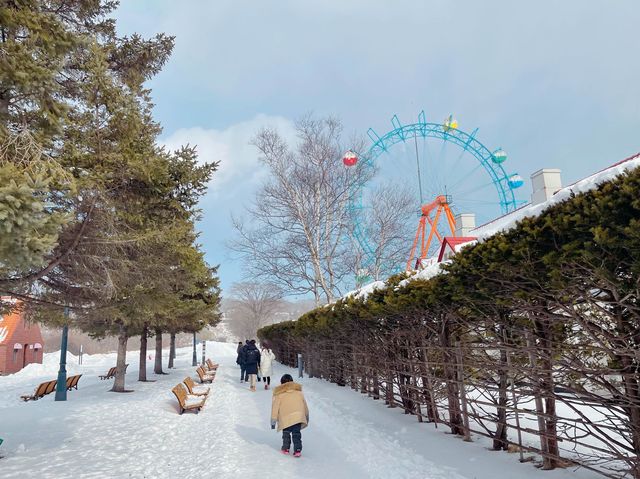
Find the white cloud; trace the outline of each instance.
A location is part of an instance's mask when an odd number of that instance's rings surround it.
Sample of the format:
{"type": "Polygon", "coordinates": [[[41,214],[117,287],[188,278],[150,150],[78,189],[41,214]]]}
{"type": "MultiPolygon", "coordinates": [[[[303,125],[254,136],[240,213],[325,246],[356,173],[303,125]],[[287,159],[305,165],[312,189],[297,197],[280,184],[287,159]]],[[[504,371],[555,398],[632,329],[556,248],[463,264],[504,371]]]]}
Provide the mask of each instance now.
{"type": "Polygon", "coordinates": [[[220,161],[219,167],[210,186],[210,191],[216,196],[235,196],[239,189],[245,191],[256,184],[265,171],[258,161],[259,154],[257,150],[250,142],[259,130],[265,127],[276,128],[286,139],[293,138],[294,134],[293,122],[283,117],[260,114],[251,119],[234,124],[222,130],[197,127],[178,130],[162,140],[162,144],[172,150],[188,144],[197,146],[199,161],[208,162],[220,161]]]}
{"type": "Polygon", "coordinates": [[[294,140],[294,123],[284,117],[259,114],[250,119],[233,124],[223,129],[210,129],[198,127],[180,129],[161,139],[161,143],[169,149],[177,149],[181,146],[188,144],[197,146],[200,162],[220,161],[219,170],[214,174],[207,194],[200,203],[203,215],[198,225],[201,235],[199,241],[203,244],[209,264],[224,264],[221,273],[224,288],[242,278],[239,262],[227,257],[225,244],[233,235],[231,224],[231,215],[242,217],[245,206],[251,203],[261,182],[266,177],[267,171],[259,162],[259,151],[249,143],[259,130],[265,127],[275,128],[288,141],[294,140]]]}

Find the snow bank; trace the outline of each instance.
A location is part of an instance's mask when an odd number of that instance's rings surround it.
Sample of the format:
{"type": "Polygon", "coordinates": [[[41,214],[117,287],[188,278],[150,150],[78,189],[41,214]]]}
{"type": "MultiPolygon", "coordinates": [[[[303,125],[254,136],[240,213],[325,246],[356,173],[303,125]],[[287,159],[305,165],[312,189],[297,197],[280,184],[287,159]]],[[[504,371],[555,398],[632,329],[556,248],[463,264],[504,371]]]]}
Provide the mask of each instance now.
{"type": "Polygon", "coordinates": [[[383,281],[375,281],[368,284],[359,289],[354,290],[349,292],[342,296],[344,299],[353,297],[356,299],[362,299],[366,300],[370,294],[377,290],[386,288],[386,283],[383,281]]]}
{"type": "Polygon", "coordinates": [[[423,280],[427,280],[432,278],[441,273],[442,267],[446,264],[450,263],[450,261],[444,261],[439,263],[434,262],[422,269],[414,272],[406,279],[400,282],[398,286],[403,287],[407,285],[412,281],[419,279],[423,280]]]}

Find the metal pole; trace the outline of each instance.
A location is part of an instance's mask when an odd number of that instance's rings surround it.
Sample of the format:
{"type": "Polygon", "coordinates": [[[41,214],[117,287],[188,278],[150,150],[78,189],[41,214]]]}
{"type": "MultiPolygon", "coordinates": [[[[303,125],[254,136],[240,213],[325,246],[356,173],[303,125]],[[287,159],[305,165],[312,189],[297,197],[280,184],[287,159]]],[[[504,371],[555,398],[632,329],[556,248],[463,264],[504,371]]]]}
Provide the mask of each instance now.
{"type": "Polygon", "coordinates": [[[299,378],[303,378],[303,363],[302,354],[300,353],[297,354],[298,370],[298,376],[299,378]]]}
{"type": "Polygon", "coordinates": [[[203,339],[202,342],[202,363],[203,367],[205,365],[206,357],[206,340],[203,339]]]}
{"type": "Polygon", "coordinates": [[[83,346],[81,343],[79,351],[79,364],[82,365],[83,346]]]}
{"type": "Polygon", "coordinates": [[[194,330],[193,335],[193,347],[192,362],[192,366],[196,366],[198,365],[197,361],[196,342],[196,333],[194,330]]]}
{"type": "Polygon", "coordinates": [[[60,360],[60,364],[57,381],[56,388],[55,401],[66,401],[67,397],[66,378],[66,360],[68,337],[68,326],[69,308],[65,306],[64,311],[65,323],[63,327],[61,342],[60,360]]]}

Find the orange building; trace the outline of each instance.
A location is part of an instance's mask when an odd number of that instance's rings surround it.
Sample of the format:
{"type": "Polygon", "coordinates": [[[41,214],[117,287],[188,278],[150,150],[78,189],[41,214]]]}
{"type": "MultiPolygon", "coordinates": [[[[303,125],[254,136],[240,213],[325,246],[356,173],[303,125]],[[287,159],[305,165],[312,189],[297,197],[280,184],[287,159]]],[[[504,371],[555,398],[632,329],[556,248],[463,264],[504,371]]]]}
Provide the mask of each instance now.
{"type": "Polygon", "coordinates": [[[0,375],[12,374],[19,371],[27,365],[33,363],[42,363],[43,357],[43,341],[40,329],[37,324],[32,324],[25,321],[23,312],[15,310],[5,315],[0,316],[0,375]]]}

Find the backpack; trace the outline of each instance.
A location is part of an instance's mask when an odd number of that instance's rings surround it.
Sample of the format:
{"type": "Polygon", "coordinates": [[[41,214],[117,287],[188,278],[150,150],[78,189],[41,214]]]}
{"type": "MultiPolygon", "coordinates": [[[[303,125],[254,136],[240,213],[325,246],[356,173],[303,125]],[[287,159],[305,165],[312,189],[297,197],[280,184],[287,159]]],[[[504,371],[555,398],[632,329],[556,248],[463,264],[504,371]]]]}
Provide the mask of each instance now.
{"type": "Polygon", "coordinates": [[[257,363],[260,352],[256,349],[252,349],[246,352],[245,362],[248,363],[257,363]]]}

